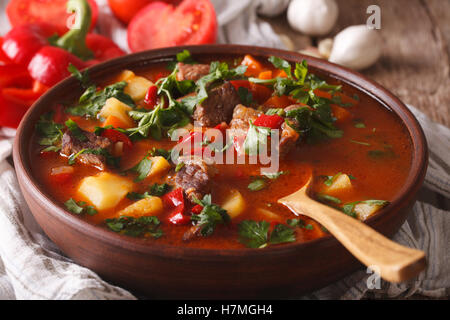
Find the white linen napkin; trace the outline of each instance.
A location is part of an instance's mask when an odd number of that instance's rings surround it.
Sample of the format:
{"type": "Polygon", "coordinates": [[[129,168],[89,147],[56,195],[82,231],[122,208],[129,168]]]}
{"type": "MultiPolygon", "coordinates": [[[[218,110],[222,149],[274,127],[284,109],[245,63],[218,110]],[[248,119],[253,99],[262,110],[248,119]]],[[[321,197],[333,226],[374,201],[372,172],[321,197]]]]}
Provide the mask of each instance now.
{"type": "MultiPolygon", "coordinates": [[[[94,272],[76,264],[62,254],[43,232],[32,216],[22,196],[10,158],[15,130],[0,128],[0,299],[136,299],[132,293],[107,283],[101,279],[94,272]]],[[[420,196],[409,217],[394,238],[398,243],[423,250],[427,253],[428,267],[418,278],[401,284],[392,284],[382,281],[379,289],[368,289],[367,280],[372,275],[362,270],[354,273],[342,280],[318,291],[299,298],[304,299],[359,299],[370,296],[383,298],[392,297],[406,297],[416,293],[432,297],[445,297],[450,295],[450,233],[445,230],[450,230],[450,169],[448,164],[450,159],[450,129],[433,122],[418,110],[410,106],[424,129],[430,147],[430,163],[424,187],[420,190],[420,196]]],[[[259,19],[257,13],[269,15],[283,12],[290,0],[213,0],[217,12],[220,29],[219,34],[219,42],[255,44],[280,48],[284,48],[283,44],[269,24],[259,19]]],[[[98,30],[102,33],[111,36],[122,48],[127,49],[126,32],[122,25],[112,17],[105,0],[97,0],[100,10],[98,30]]],[[[8,29],[3,18],[0,18],[0,35],[8,29]]],[[[8,1],[0,0],[0,10],[8,1]]]]}

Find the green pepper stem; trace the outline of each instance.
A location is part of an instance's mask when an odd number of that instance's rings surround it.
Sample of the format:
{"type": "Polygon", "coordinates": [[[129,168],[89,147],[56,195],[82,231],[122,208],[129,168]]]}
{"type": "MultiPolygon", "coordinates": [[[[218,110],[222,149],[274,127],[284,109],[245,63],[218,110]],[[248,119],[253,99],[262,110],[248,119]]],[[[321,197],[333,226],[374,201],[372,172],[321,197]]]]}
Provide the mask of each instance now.
{"type": "Polygon", "coordinates": [[[57,46],[62,48],[77,56],[83,60],[88,60],[93,58],[94,56],[93,52],[86,46],[86,36],[89,31],[91,20],[91,10],[87,0],[69,0],[67,3],[67,12],[76,14],[75,22],[72,28],[55,42],[57,46]]]}

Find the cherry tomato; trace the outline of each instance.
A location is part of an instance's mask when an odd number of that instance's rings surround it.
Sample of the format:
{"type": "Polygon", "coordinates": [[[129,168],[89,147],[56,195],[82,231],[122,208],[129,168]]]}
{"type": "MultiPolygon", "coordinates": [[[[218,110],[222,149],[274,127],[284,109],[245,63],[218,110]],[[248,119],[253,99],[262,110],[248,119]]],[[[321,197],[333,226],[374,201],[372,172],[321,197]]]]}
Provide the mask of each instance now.
{"type": "MultiPolygon", "coordinates": [[[[66,10],[67,0],[12,0],[7,4],[6,12],[12,27],[24,24],[40,22],[48,23],[54,27],[57,32],[61,35],[68,31],[67,22],[70,15],[66,10]]],[[[98,8],[95,0],[87,0],[91,8],[92,16],[91,31],[96,23],[98,15],[98,8]]]]}
{"type": "Polygon", "coordinates": [[[135,52],[156,48],[183,45],[192,44],[200,44],[215,43],[217,36],[217,21],[214,8],[210,0],[184,0],[176,7],[167,3],[159,2],[152,2],[137,13],[131,21],[128,27],[128,43],[131,50],[135,52]]]}

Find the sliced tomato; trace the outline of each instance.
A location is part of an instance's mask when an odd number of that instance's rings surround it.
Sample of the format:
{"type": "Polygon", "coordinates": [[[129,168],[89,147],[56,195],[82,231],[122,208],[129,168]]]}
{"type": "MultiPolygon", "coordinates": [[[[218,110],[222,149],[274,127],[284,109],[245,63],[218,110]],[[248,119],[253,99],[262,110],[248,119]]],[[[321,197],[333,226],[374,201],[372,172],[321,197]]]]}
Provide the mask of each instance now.
{"type": "MultiPolygon", "coordinates": [[[[45,22],[51,24],[57,31],[61,35],[68,31],[67,23],[70,15],[67,11],[67,0],[11,0],[7,6],[6,11],[10,22],[12,26],[16,26],[24,24],[39,22],[45,22]]],[[[92,15],[91,30],[92,30],[96,23],[98,15],[98,8],[95,0],[88,0],[91,10],[92,15]]]]}
{"type": "Polygon", "coordinates": [[[128,27],[128,43],[131,51],[136,52],[157,48],[191,44],[200,44],[215,43],[217,36],[217,21],[214,8],[210,0],[184,0],[177,7],[163,2],[152,2],[137,13],[131,21],[128,27]]]}

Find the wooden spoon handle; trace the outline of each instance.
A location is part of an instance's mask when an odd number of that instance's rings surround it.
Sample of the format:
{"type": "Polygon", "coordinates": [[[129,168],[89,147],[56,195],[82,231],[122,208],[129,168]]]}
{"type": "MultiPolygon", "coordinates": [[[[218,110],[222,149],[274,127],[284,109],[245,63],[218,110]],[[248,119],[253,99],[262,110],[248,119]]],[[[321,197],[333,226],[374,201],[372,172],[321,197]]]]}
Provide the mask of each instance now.
{"type": "Polygon", "coordinates": [[[426,266],[425,252],[403,246],[390,240],[360,221],[332,208],[313,200],[306,196],[302,197],[301,204],[298,200],[298,196],[294,194],[278,201],[287,206],[295,212],[307,215],[320,223],[332,234],[359,260],[368,267],[377,268],[382,278],[391,282],[398,282],[405,281],[418,275],[426,266]],[[293,201],[288,201],[290,197],[293,201]]]}

